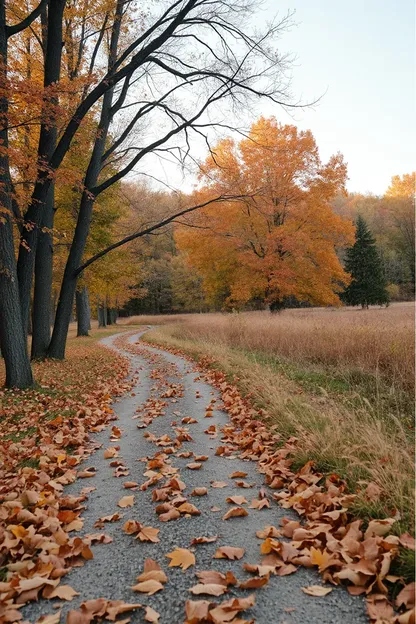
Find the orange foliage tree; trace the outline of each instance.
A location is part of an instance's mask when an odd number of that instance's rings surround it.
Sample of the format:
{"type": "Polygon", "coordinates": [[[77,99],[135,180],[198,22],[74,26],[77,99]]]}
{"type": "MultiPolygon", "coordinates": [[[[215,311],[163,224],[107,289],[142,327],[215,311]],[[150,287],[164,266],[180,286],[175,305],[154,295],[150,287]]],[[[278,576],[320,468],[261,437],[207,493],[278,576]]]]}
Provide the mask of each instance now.
{"type": "Polygon", "coordinates": [[[176,234],[178,246],[187,255],[190,262],[203,276],[206,293],[213,302],[225,301],[229,305],[239,305],[258,300],[275,307],[282,305],[286,297],[321,305],[340,305],[338,294],[350,279],[338,260],[337,249],[347,246],[353,241],[354,229],[352,223],[336,215],[328,202],[344,187],[347,171],[341,154],[333,155],[325,165],[321,161],[315,139],[310,131],[300,131],[295,126],[279,124],[275,118],[261,118],[252,125],[249,137],[236,144],[232,139],[225,139],[218,144],[201,168],[202,188],[196,193],[203,197],[221,193],[245,196],[244,198],[218,206],[210,206],[189,218],[188,224],[194,227],[180,227],[176,234]]]}

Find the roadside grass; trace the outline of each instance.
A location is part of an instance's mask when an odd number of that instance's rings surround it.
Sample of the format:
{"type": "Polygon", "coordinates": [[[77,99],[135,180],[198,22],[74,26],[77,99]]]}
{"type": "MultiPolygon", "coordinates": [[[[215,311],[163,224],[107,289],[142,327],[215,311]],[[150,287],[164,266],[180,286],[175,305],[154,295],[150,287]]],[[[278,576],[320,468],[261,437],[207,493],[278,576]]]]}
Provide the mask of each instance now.
{"type": "MultiPolygon", "coordinates": [[[[412,357],[413,346],[412,308],[397,311],[388,309],[382,323],[377,323],[377,310],[371,310],[368,317],[362,317],[367,313],[342,310],[328,316],[328,312],[309,311],[312,318],[309,322],[304,310],[299,323],[296,312],[263,319],[259,313],[240,315],[184,315],[172,324],[166,319],[144,337],[148,342],[178,349],[225,372],[229,380],[238,386],[243,395],[249,396],[254,405],[265,410],[265,421],[282,436],[282,443],[293,435],[299,440],[293,456],[295,468],[312,459],[319,470],[327,474],[335,472],[345,479],[351,491],[358,494],[352,513],[365,520],[372,518],[398,517],[392,531],[398,534],[414,530],[414,447],[412,357]],[[313,337],[320,357],[313,354],[311,342],[303,333],[322,327],[324,341],[330,334],[349,341],[348,349],[330,344],[326,353],[317,336],[313,337]],[[285,341],[303,343],[308,357],[302,357],[302,347],[298,345],[292,350],[285,348],[279,351],[277,335],[279,331],[286,332],[285,341]],[[376,483],[381,489],[380,499],[373,501],[364,494],[368,482],[376,483]],[[359,338],[370,333],[373,352],[365,354],[359,338]],[[400,337],[403,343],[389,351],[389,339],[395,345],[400,337]],[[259,335],[266,326],[269,330],[269,338],[259,335]],[[354,354],[351,347],[355,340],[360,354],[354,354]],[[365,323],[366,332],[360,331],[360,323],[365,323]],[[292,333],[289,327],[292,318],[295,327],[292,333]],[[356,318],[345,320],[348,313],[356,318]],[[341,353],[349,355],[342,361],[341,353]],[[396,355],[402,353],[402,362],[396,355]],[[392,318],[395,313],[400,319],[392,318]]],[[[400,574],[413,574],[414,554],[406,550],[400,563],[400,574]]],[[[154,319],[141,319],[142,324],[156,324],[154,319]]]]}

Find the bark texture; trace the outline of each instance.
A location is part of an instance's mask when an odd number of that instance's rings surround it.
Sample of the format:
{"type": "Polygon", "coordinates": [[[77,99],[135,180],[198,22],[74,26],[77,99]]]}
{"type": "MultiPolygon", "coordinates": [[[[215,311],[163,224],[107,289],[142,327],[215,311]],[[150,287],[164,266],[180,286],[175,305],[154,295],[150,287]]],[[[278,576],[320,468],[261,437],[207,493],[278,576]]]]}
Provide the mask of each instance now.
{"type": "MultiPolygon", "coordinates": [[[[34,272],[35,278],[34,288],[33,319],[32,358],[42,358],[46,356],[50,341],[50,312],[52,293],[53,251],[52,229],[54,224],[55,194],[54,184],[51,183],[43,209],[41,225],[37,240],[34,272]]],[[[44,86],[47,87],[59,81],[62,56],[62,29],[65,0],[51,0],[49,8],[47,22],[45,11],[42,17],[42,22],[46,25],[42,32],[47,33],[46,45],[44,86]]],[[[39,161],[47,162],[51,157],[56,145],[57,137],[57,129],[54,124],[41,131],[38,154],[39,161]]],[[[58,102],[54,98],[48,105],[56,106],[58,102]]]]}
{"type": "Polygon", "coordinates": [[[76,289],[76,304],[77,326],[77,336],[88,336],[90,327],[90,311],[88,290],[85,286],[80,289],[76,289]]]}
{"type": "MultiPolygon", "coordinates": [[[[12,188],[10,175],[8,151],[8,135],[7,126],[3,123],[0,132],[0,141],[2,148],[0,152],[0,342],[6,368],[6,386],[11,387],[27,388],[33,385],[33,378],[27,350],[26,333],[23,329],[20,307],[18,284],[14,251],[13,231],[12,188]]],[[[6,93],[4,86],[7,80],[7,40],[5,16],[5,0],[0,0],[0,79],[1,93],[6,93]]],[[[8,116],[8,100],[4,94],[0,99],[0,119],[6,121],[8,116]]]]}

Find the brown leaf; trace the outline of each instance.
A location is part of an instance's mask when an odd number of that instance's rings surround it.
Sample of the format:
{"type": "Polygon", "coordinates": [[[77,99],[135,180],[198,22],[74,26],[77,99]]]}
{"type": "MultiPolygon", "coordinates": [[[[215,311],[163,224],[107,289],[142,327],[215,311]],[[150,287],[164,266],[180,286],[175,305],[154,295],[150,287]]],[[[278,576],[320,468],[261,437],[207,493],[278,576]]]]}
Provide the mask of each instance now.
{"type": "Polygon", "coordinates": [[[120,447],[110,447],[104,450],[104,458],[107,459],[118,457],[118,451],[120,447]]]}
{"type": "Polygon", "coordinates": [[[126,481],[128,482],[123,483],[123,487],[126,489],[135,488],[133,487],[138,487],[139,484],[135,482],[131,481],[126,481]]]}
{"type": "Polygon", "coordinates": [[[224,515],[222,519],[224,520],[228,520],[229,518],[247,516],[248,514],[247,510],[241,507],[233,507],[224,515]]]}
{"type": "Polygon", "coordinates": [[[172,508],[167,511],[168,512],[161,514],[158,519],[162,522],[167,522],[173,520],[175,520],[179,518],[181,514],[178,510],[172,507],[172,508]]]}
{"type": "Polygon", "coordinates": [[[218,535],[210,537],[203,537],[205,536],[194,538],[192,539],[190,544],[191,546],[203,543],[209,543],[214,542],[218,539],[218,535]]]}
{"type": "Polygon", "coordinates": [[[254,499],[250,502],[249,508],[256,509],[260,510],[264,508],[270,508],[270,503],[268,499],[267,498],[263,498],[261,499],[254,499]]]}
{"type": "Polygon", "coordinates": [[[155,528],[148,526],[144,527],[141,527],[141,529],[136,539],[138,539],[141,541],[146,541],[156,543],[160,542],[159,538],[157,537],[160,531],[160,529],[155,528]]]}
{"type": "Polygon", "coordinates": [[[54,588],[52,592],[47,594],[45,597],[49,599],[54,598],[58,598],[62,600],[71,601],[75,596],[80,595],[79,592],[75,591],[71,586],[67,585],[60,585],[54,588]]]}
{"type": "Polygon", "coordinates": [[[129,495],[131,496],[125,496],[120,499],[117,504],[119,507],[123,508],[132,507],[134,504],[134,495],[129,495]]]}
{"type": "Polygon", "coordinates": [[[200,487],[196,488],[193,488],[195,489],[191,492],[191,496],[203,496],[207,494],[208,492],[207,488],[205,487],[200,487]]]}
{"type": "Polygon", "coordinates": [[[200,515],[201,512],[193,505],[190,503],[187,502],[183,503],[178,507],[177,508],[180,513],[194,515],[200,515]]]}
{"type": "Polygon", "coordinates": [[[303,587],[301,588],[303,592],[311,596],[320,597],[325,596],[331,592],[333,588],[327,588],[322,586],[316,585],[311,585],[313,586],[303,587]]]}
{"type": "Polygon", "coordinates": [[[269,582],[269,576],[267,575],[263,575],[265,576],[254,577],[243,582],[240,582],[238,586],[243,589],[254,589],[259,588],[265,585],[269,582]]]}
{"type": "Polygon", "coordinates": [[[224,558],[232,560],[241,559],[245,553],[245,549],[236,547],[232,547],[222,546],[224,547],[219,547],[213,557],[219,559],[224,558]]]}
{"type": "Polygon", "coordinates": [[[194,462],[186,465],[187,468],[191,470],[199,470],[202,466],[202,464],[198,462],[194,462]]]}
{"type": "Polygon", "coordinates": [[[219,584],[202,584],[202,583],[194,586],[189,589],[190,592],[196,595],[205,594],[216,596],[219,596],[223,594],[227,591],[227,587],[223,585],[219,584]]]}
{"type": "Polygon", "coordinates": [[[269,537],[279,537],[280,535],[280,531],[275,527],[271,525],[266,525],[263,530],[260,530],[256,532],[256,536],[261,539],[265,539],[269,537]]]}
{"type": "Polygon", "coordinates": [[[146,605],[144,619],[152,624],[158,624],[160,616],[160,614],[151,607],[146,605]]]}
{"type": "Polygon", "coordinates": [[[223,488],[228,486],[228,484],[227,482],[219,481],[211,481],[211,487],[216,488],[223,488]]]}
{"type": "Polygon", "coordinates": [[[144,581],[137,584],[132,587],[132,590],[148,594],[148,595],[152,595],[157,592],[164,588],[163,584],[158,581],[153,579],[148,580],[144,581]]]}
{"type": "Polygon", "coordinates": [[[248,473],[240,471],[236,471],[229,475],[231,479],[240,478],[244,478],[246,477],[248,473]]]}
{"type": "Polygon", "coordinates": [[[235,496],[231,496],[226,498],[226,502],[229,503],[237,505],[247,504],[248,502],[244,496],[236,495],[235,496]]]}
{"type": "Polygon", "coordinates": [[[188,600],[185,604],[186,620],[186,624],[198,624],[206,620],[208,616],[208,612],[210,604],[210,601],[203,600],[201,601],[196,601],[188,600]]]}
{"type": "Polygon", "coordinates": [[[195,565],[195,556],[192,552],[187,549],[181,548],[175,548],[175,550],[170,553],[164,555],[172,560],[169,564],[169,567],[181,567],[184,572],[187,569],[191,566],[195,565]]]}

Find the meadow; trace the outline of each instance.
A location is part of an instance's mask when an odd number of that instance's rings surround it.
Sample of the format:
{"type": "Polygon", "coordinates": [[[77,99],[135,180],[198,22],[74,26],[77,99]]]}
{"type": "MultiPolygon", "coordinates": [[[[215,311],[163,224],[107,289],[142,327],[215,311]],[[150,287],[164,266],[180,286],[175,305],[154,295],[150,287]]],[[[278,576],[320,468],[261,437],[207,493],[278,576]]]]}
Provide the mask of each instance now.
{"type": "Polygon", "coordinates": [[[357,309],[308,309],[286,310],[278,314],[263,312],[198,314],[167,316],[143,316],[120,320],[125,325],[152,325],[145,339],[150,342],[179,349],[197,359],[205,358],[211,365],[225,371],[245,395],[249,395],[255,405],[264,409],[267,422],[281,434],[282,440],[294,435],[298,440],[294,461],[296,466],[312,458],[324,473],[336,472],[346,479],[351,490],[358,493],[355,513],[363,517],[398,516],[397,531],[408,530],[412,527],[414,503],[413,479],[414,354],[414,304],[394,304],[387,308],[357,309]],[[371,499],[364,493],[369,482],[377,485],[379,494],[371,499]]]}

